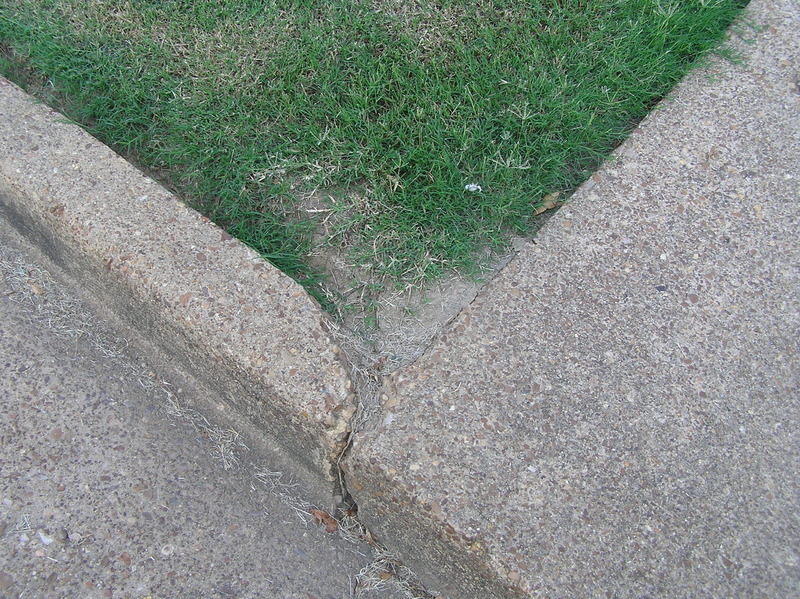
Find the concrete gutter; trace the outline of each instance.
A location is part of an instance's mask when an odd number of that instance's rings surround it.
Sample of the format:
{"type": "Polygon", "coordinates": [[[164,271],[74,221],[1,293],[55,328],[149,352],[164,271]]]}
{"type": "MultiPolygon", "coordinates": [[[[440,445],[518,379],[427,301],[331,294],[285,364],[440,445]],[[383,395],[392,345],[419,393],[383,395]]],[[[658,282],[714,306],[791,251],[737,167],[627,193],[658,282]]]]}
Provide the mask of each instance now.
{"type": "Polygon", "coordinates": [[[385,379],[383,413],[356,437],[347,464],[349,487],[369,528],[394,549],[427,583],[454,598],[567,597],[800,597],[800,241],[800,6],[792,0],[754,0],[747,14],[759,30],[743,28],[753,44],[735,43],[745,56],[741,66],[721,61],[688,77],[578,193],[450,325],[419,361],[385,379]]]}
{"type": "Polygon", "coordinates": [[[340,351],[327,333],[326,316],[301,287],[241,243],[192,210],[94,138],[47,107],[37,103],[10,82],[0,78],[0,214],[40,248],[96,302],[102,304],[149,342],[153,342],[182,370],[198,378],[219,397],[217,408],[235,420],[250,422],[267,436],[266,447],[280,454],[280,461],[301,468],[310,485],[330,500],[339,480],[333,464],[344,447],[356,402],[346,370],[340,362],[340,351]]]}

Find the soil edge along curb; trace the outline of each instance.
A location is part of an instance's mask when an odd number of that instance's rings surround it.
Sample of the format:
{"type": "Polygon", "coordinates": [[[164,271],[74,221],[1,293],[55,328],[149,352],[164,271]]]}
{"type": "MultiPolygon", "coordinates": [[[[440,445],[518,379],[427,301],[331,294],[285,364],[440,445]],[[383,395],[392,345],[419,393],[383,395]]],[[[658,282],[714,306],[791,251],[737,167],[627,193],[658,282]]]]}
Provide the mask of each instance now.
{"type": "Polygon", "coordinates": [[[67,123],[62,115],[33,100],[13,84],[0,77],[0,213],[94,299],[154,344],[181,368],[204,383],[218,397],[220,406],[264,431],[272,448],[320,486],[333,492],[338,481],[334,464],[346,442],[357,401],[339,350],[326,331],[326,315],[298,284],[193,210],[74,124],[67,123]]]}

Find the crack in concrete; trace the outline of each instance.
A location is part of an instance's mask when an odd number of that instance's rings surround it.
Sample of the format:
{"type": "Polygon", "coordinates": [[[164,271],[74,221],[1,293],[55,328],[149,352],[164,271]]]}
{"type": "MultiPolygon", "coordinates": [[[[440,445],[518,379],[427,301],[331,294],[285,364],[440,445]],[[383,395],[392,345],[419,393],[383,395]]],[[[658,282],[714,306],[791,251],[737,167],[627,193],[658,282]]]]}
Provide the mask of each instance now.
{"type": "MultiPolygon", "coordinates": [[[[348,530],[360,541],[369,543],[377,552],[376,558],[358,575],[365,591],[383,589],[389,579],[396,584],[398,589],[410,599],[436,599],[437,595],[429,592],[411,569],[383,546],[357,517],[358,506],[348,489],[342,464],[352,447],[354,437],[380,409],[380,391],[382,387],[383,368],[388,361],[388,354],[373,349],[351,331],[332,322],[327,322],[327,328],[331,336],[339,346],[351,380],[357,403],[357,409],[350,421],[350,430],[335,462],[337,485],[337,494],[342,498],[336,515],[340,523],[346,523],[340,530],[348,530]]],[[[434,335],[423,350],[414,359],[418,359],[433,342],[434,335]]]]}

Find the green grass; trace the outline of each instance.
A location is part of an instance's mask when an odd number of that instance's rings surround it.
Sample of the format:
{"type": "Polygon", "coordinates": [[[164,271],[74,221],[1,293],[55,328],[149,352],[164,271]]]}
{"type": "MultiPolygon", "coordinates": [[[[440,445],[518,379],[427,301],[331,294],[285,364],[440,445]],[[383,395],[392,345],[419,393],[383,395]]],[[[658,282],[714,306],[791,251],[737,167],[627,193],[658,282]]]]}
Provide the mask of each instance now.
{"type": "Polygon", "coordinates": [[[314,245],[327,244],[346,254],[364,281],[417,284],[454,270],[473,271],[489,250],[505,247],[511,235],[529,232],[534,211],[547,193],[573,190],[690,68],[694,61],[716,47],[745,2],[738,0],[540,0],[534,1],[312,0],[1,0],[0,11],[1,71],[43,95],[105,142],[155,172],[190,203],[300,281],[325,303],[324,274],[311,267],[307,256],[314,245]],[[464,190],[471,182],[482,186],[479,193],[464,190]]]}

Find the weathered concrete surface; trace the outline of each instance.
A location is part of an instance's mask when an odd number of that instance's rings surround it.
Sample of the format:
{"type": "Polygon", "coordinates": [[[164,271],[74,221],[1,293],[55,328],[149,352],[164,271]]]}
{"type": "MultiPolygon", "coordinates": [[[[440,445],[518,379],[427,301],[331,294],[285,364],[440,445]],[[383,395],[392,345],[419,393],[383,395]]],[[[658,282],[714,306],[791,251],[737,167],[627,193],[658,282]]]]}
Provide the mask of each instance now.
{"type": "Polygon", "coordinates": [[[175,359],[177,365],[215,389],[224,403],[272,437],[272,446],[283,451],[287,461],[303,465],[321,488],[333,489],[332,462],[342,449],[355,406],[350,380],[339,360],[338,349],[326,333],[324,314],[302,288],[236,240],[185,205],[78,127],[64,122],[64,117],[37,103],[8,81],[0,78],[0,212],[93,296],[175,359]]]}
{"type": "Polygon", "coordinates": [[[431,585],[457,597],[800,597],[800,355],[800,8],[794,0],[754,0],[748,14],[762,30],[743,29],[754,44],[736,43],[746,57],[742,66],[724,62],[694,73],[650,116],[607,164],[449,327],[422,359],[386,380],[383,414],[357,437],[347,463],[349,487],[359,503],[361,518],[431,585]]]}

